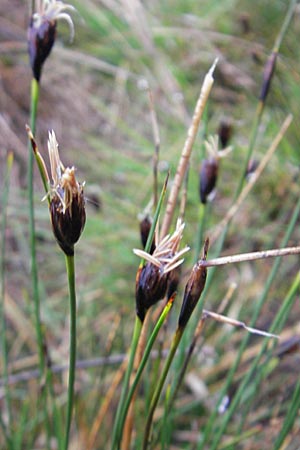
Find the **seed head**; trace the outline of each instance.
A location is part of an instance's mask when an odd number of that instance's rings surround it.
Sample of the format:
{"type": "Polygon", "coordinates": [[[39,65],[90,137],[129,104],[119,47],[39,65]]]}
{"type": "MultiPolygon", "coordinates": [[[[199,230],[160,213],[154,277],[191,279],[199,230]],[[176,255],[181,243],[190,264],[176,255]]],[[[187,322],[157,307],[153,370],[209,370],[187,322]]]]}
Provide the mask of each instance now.
{"type": "Polygon", "coordinates": [[[207,238],[204,245],[204,251],[203,256],[194,266],[188,281],[186,285],[181,309],[178,322],[178,326],[181,328],[184,328],[189,320],[193,311],[195,308],[204,289],[206,281],[207,270],[203,263],[206,260],[209,242],[207,238]]]}
{"type": "MultiPolygon", "coordinates": [[[[145,248],[152,224],[152,221],[149,215],[147,214],[143,216],[140,221],[140,231],[141,241],[144,248],[145,248]]],[[[152,254],[155,248],[154,240],[151,245],[150,252],[150,254],[152,254]]]]}
{"type": "Polygon", "coordinates": [[[232,133],[232,125],[231,121],[227,119],[222,119],[219,125],[218,132],[218,134],[219,140],[222,148],[226,148],[231,137],[232,133]]]}
{"type": "Polygon", "coordinates": [[[260,101],[265,102],[270,89],[271,84],[274,73],[275,72],[276,62],[278,54],[276,51],[273,51],[267,61],[264,68],[263,76],[263,80],[260,94],[259,99],[260,101]]]}
{"type": "Polygon", "coordinates": [[[75,8],[71,5],[65,4],[61,1],[51,0],[36,0],[37,7],[30,20],[30,24],[28,30],[28,48],[30,63],[33,73],[34,78],[38,81],[40,80],[42,68],[45,61],[49,55],[55,41],[57,20],[62,19],[69,23],[71,39],[72,40],[74,36],[74,27],[73,22],[69,14],[64,11],[69,10],[75,11],[75,8]]]}
{"type": "Polygon", "coordinates": [[[200,172],[199,189],[200,199],[203,204],[206,204],[208,196],[212,193],[215,188],[217,179],[218,171],[218,161],[213,158],[209,159],[206,159],[202,161],[200,172]]]}
{"type": "Polygon", "coordinates": [[[210,136],[205,143],[206,150],[209,155],[209,158],[202,161],[199,177],[199,188],[200,200],[204,205],[210,197],[208,197],[212,195],[216,185],[218,173],[219,161],[220,159],[225,157],[232,151],[232,147],[228,147],[218,150],[219,142],[219,138],[216,134],[215,136],[210,136]]]}
{"type": "Polygon", "coordinates": [[[74,167],[69,168],[64,168],[59,156],[58,145],[54,131],[49,132],[48,148],[51,168],[52,184],[50,192],[50,212],[53,231],[56,239],[58,243],[66,255],[70,256],[74,254],[74,245],[78,240],[84,228],[86,218],[85,209],[85,204],[83,190],[83,185],[76,180],[74,167]]]}
{"type": "Polygon", "coordinates": [[[169,278],[172,273],[184,260],[182,257],[190,248],[186,247],[180,251],[178,251],[184,228],[184,223],[178,220],[175,232],[171,235],[166,236],[158,243],[152,255],[144,251],[136,249],[133,250],[135,254],[146,260],[146,264],[138,269],[136,280],[136,309],[138,317],[143,321],[147,310],[164,297],[167,291],[169,278]]]}

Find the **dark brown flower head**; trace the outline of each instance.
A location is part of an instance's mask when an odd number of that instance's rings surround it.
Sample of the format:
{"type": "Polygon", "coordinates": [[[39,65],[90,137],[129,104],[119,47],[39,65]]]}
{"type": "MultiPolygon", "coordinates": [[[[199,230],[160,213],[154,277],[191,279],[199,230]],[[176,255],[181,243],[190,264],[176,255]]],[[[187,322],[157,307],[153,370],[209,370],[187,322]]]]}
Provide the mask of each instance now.
{"type": "Polygon", "coordinates": [[[170,272],[168,281],[167,292],[167,297],[169,300],[176,291],[177,293],[177,289],[180,281],[181,275],[181,266],[178,266],[170,272]]]}
{"type": "Polygon", "coordinates": [[[159,242],[152,255],[142,250],[134,249],[134,253],[147,261],[145,265],[139,268],[136,277],[136,311],[139,318],[143,322],[146,312],[151,306],[155,304],[165,296],[167,291],[170,274],[183,262],[182,256],[190,249],[186,247],[180,251],[178,251],[184,228],[184,224],[179,220],[175,231],[172,235],[168,235],[159,242]]]}
{"type": "Polygon", "coordinates": [[[260,101],[265,102],[270,89],[271,83],[275,70],[278,53],[275,50],[270,56],[267,61],[264,68],[263,79],[261,90],[259,98],[260,101]]]}
{"type": "Polygon", "coordinates": [[[164,273],[156,266],[151,263],[147,263],[147,264],[138,270],[136,282],[136,312],[138,316],[143,323],[146,311],[160,300],[164,298],[167,289],[169,273],[164,273]]]}
{"type": "Polygon", "coordinates": [[[207,238],[204,245],[204,252],[203,256],[194,266],[188,281],[186,285],[183,300],[178,322],[178,326],[181,328],[184,328],[189,320],[196,306],[203,291],[205,286],[207,273],[207,269],[203,263],[206,260],[209,242],[207,238]]]}
{"type": "Polygon", "coordinates": [[[211,199],[216,185],[218,173],[219,161],[222,158],[228,155],[232,151],[232,147],[227,147],[221,150],[218,150],[219,144],[219,136],[210,136],[205,143],[206,150],[209,155],[209,158],[202,161],[199,177],[199,187],[200,201],[204,204],[206,204],[208,199],[211,199]]]}
{"type": "Polygon", "coordinates": [[[60,1],[52,0],[40,0],[36,2],[37,4],[37,11],[31,16],[30,23],[28,30],[28,48],[30,63],[33,73],[34,78],[38,81],[40,80],[43,65],[50,53],[55,41],[57,20],[62,19],[66,20],[70,26],[71,38],[73,38],[74,32],[74,27],[71,17],[64,11],[69,10],[74,10],[75,8],[60,1]]]}
{"type": "Polygon", "coordinates": [[[246,179],[249,181],[256,170],[259,164],[259,162],[258,161],[254,159],[250,159],[250,160],[247,167],[246,174],[246,179]]]}
{"type": "MultiPolygon", "coordinates": [[[[144,248],[145,248],[152,224],[152,221],[149,215],[147,214],[143,216],[140,221],[140,229],[141,241],[144,248]]],[[[155,245],[153,240],[150,250],[150,254],[154,253],[155,245]]]]}
{"type": "Polygon", "coordinates": [[[218,131],[218,135],[221,146],[223,148],[227,147],[228,144],[231,138],[232,132],[232,123],[227,119],[222,119],[219,125],[218,131]]]}
{"type": "Polygon", "coordinates": [[[212,158],[203,160],[201,165],[200,174],[199,189],[200,199],[203,204],[206,204],[208,196],[212,193],[215,188],[217,179],[218,171],[218,161],[212,158]]]}
{"type": "Polygon", "coordinates": [[[54,131],[49,134],[48,148],[50,160],[53,183],[51,187],[50,196],[50,212],[53,231],[55,237],[59,245],[66,255],[71,256],[74,254],[74,245],[78,240],[84,228],[86,218],[85,209],[85,204],[82,184],[78,183],[75,177],[75,167],[65,169],[59,157],[57,140],[54,131]]]}

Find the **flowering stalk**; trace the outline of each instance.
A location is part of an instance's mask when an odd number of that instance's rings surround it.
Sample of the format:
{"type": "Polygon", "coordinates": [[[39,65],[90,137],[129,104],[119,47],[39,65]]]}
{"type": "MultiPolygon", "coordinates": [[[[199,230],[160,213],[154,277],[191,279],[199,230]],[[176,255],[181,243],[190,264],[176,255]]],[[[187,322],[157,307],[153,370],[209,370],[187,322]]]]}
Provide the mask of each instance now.
{"type": "Polygon", "coordinates": [[[231,146],[224,148],[223,144],[228,141],[224,136],[221,142],[222,148],[223,149],[219,150],[219,136],[215,135],[216,136],[210,136],[204,143],[208,157],[202,161],[199,176],[199,194],[200,198],[199,215],[199,222],[195,253],[195,261],[199,260],[199,255],[203,239],[203,235],[207,209],[207,203],[213,200],[218,176],[219,163],[220,159],[226,157],[232,150],[231,146]]]}
{"type": "Polygon", "coordinates": [[[75,278],[75,274],[74,255],[67,255],[66,253],[65,257],[68,280],[69,289],[70,311],[70,342],[69,365],[68,395],[67,417],[65,437],[64,449],[67,450],[69,443],[69,437],[72,418],[73,407],[74,399],[74,384],[75,380],[76,360],[76,297],[75,278]]]}
{"type": "MultiPolygon", "coordinates": [[[[74,28],[72,20],[65,10],[75,10],[71,5],[64,5],[63,2],[54,0],[38,0],[32,3],[33,11],[27,33],[28,52],[33,75],[31,86],[30,125],[33,134],[35,134],[38,103],[39,97],[39,84],[43,65],[50,53],[55,40],[57,19],[65,19],[69,24],[72,38],[74,34],[74,28]]],[[[33,189],[33,154],[31,151],[31,144],[29,139],[28,144],[28,190],[29,212],[29,227],[31,258],[31,271],[35,318],[40,371],[43,372],[45,365],[43,351],[43,338],[40,314],[40,303],[38,283],[38,273],[36,255],[35,223],[33,189]]]]}
{"type": "Polygon", "coordinates": [[[160,376],[151,400],[149,412],[147,417],[143,441],[143,450],[147,450],[150,438],[153,416],[163,388],[169,370],[179,344],[183,335],[184,331],[193,311],[196,306],[205,286],[206,276],[206,268],[201,264],[206,260],[209,242],[206,240],[204,247],[203,257],[195,264],[185,289],[183,301],[178,321],[178,326],[172,341],[171,347],[160,376]]]}
{"type": "Polygon", "coordinates": [[[27,128],[28,133],[46,191],[51,219],[53,232],[57,242],[65,254],[69,289],[70,309],[70,344],[69,367],[68,399],[66,433],[64,449],[68,448],[73,407],[75,371],[76,361],[76,300],[75,277],[74,254],[74,245],[79,239],[84,227],[86,218],[85,209],[85,204],[83,192],[83,185],[78,182],[75,177],[75,167],[69,167],[65,168],[59,156],[58,145],[54,131],[49,132],[48,149],[51,168],[52,182],[50,185],[49,176],[44,161],[39,152],[30,128],[27,128]]]}
{"type": "MultiPolygon", "coordinates": [[[[132,339],[129,352],[128,363],[123,383],[122,384],[122,390],[116,413],[112,435],[112,450],[119,448],[120,440],[120,423],[122,412],[123,411],[129,384],[134,362],[135,355],[142,329],[143,322],[142,318],[145,319],[145,312],[141,307],[140,314],[136,313],[135,324],[132,339]]],[[[155,230],[157,225],[161,209],[166,192],[168,178],[168,174],[162,189],[156,210],[145,247],[145,254],[151,251],[155,230]]],[[[137,276],[145,265],[145,260],[143,256],[138,269],[137,276]]]]}

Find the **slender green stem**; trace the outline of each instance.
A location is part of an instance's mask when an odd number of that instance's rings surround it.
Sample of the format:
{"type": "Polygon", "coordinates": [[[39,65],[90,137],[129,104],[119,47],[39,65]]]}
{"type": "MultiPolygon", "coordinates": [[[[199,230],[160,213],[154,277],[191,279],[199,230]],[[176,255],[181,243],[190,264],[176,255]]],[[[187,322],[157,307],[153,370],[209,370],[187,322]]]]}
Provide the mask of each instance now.
{"type": "Polygon", "coordinates": [[[196,243],[194,264],[198,261],[200,252],[203,244],[203,236],[205,224],[206,215],[207,209],[207,205],[200,202],[199,207],[199,213],[198,230],[196,243]]]}
{"type": "Polygon", "coordinates": [[[263,102],[259,100],[256,111],[250,137],[246,158],[244,162],[243,168],[242,170],[240,179],[234,196],[234,203],[242,191],[245,180],[245,176],[254,148],[257,137],[258,131],[265,105],[265,101],[263,102]]]}
{"type": "Polygon", "coordinates": [[[291,0],[289,6],[288,10],[286,14],[279,33],[277,37],[273,48],[273,52],[277,52],[278,53],[282,42],[285,35],[288,29],[294,13],[295,12],[295,8],[298,1],[299,0],[291,0]]]}
{"type": "Polygon", "coordinates": [[[173,360],[176,351],[179,344],[185,328],[177,328],[176,332],[173,339],[171,347],[163,368],[162,373],[159,379],[154,392],[151,400],[149,412],[147,417],[144,435],[143,442],[143,450],[147,450],[149,442],[150,435],[153,418],[154,413],[164,384],[171,364],[173,360]]]}
{"type": "Polygon", "coordinates": [[[112,450],[119,448],[121,436],[120,435],[120,431],[121,422],[120,422],[125,404],[126,395],[128,390],[129,382],[133,367],[134,359],[138,343],[142,328],[142,323],[138,316],[136,316],[134,330],[130,350],[129,358],[124,380],[122,384],[122,390],[116,414],[113,431],[112,440],[112,450]]]}
{"type": "MultiPolygon", "coordinates": [[[[8,417],[8,430],[12,430],[12,417],[10,393],[8,383],[8,349],[6,333],[5,304],[5,279],[6,267],[5,263],[6,247],[6,241],[5,237],[7,222],[7,208],[9,193],[10,178],[13,161],[13,153],[9,153],[7,157],[6,173],[4,183],[2,199],[2,215],[1,238],[1,253],[0,266],[1,288],[0,314],[1,332],[2,355],[3,359],[3,367],[4,389],[5,400],[8,417]]],[[[7,442],[10,449],[11,442],[9,438],[7,442]]]]}
{"type": "MultiPolygon", "coordinates": [[[[37,339],[39,360],[39,366],[41,375],[44,369],[43,340],[40,312],[40,303],[38,283],[38,272],[36,254],[35,220],[34,213],[34,204],[33,181],[33,168],[34,156],[31,147],[31,143],[29,139],[28,144],[29,157],[28,162],[28,188],[29,210],[29,228],[30,238],[31,260],[31,274],[33,295],[34,305],[35,323],[37,339]]],[[[33,77],[31,85],[31,99],[30,122],[30,126],[34,134],[35,133],[37,112],[39,93],[39,84],[33,77]]]]}
{"type": "Polygon", "coordinates": [[[293,397],[291,401],[289,409],[286,414],[284,422],[281,430],[277,438],[273,448],[275,450],[280,450],[285,439],[287,435],[293,426],[295,420],[298,414],[300,405],[300,380],[298,380],[294,392],[293,397]]]}
{"type": "Polygon", "coordinates": [[[137,386],[146,364],[149,358],[151,350],[153,346],[159,331],[162,326],[165,322],[167,316],[171,308],[173,303],[173,299],[170,299],[161,314],[149,339],[143,355],[143,357],[140,363],[134,379],[125,402],[123,410],[120,419],[119,434],[121,439],[126,417],[130,404],[137,386]]]}
{"type": "Polygon", "coordinates": [[[74,255],[70,256],[66,255],[66,265],[68,280],[69,289],[70,311],[70,340],[69,363],[69,369],[68,392],[67,419],[66,426],[65,444],[64,449],[66,450],[68,449],[70,429],[71,425],[72,416],[74,400],[74,385],[75,377],[76,355],[76,300],[75,277],[75,272],[74,255]]]}

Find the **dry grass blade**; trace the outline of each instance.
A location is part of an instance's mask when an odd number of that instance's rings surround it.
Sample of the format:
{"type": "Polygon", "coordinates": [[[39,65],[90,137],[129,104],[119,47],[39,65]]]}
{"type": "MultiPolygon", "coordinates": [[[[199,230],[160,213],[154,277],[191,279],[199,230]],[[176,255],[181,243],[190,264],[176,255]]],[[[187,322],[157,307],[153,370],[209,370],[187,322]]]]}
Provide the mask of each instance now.
{"type": "Polygon", "coordinates": [[[296,255],[300,254],[300,247],[288,247],[286,248],[269,250],[256,252],[247,253],[236,255],[227,256],[209,260],[204,261],[203,265],[207,267],[212,267],[242,262],[269,258],[274,257],[279,257],[291,255],[296,255]]]}
{"type": "Polygon", "coordinates": [[[181,185],[187,170],[190,156],[204,110],[207,101],[214,82],[213,73],[217,63],[217,59],[215,61],[205,77],[197,103],[194,112],[191,125],[188,131],[187,136],[178,165],[175,177],[166,207],[166,211],[162,225],[161,232],[161,237],[163,237],[167,234],[170,227],[173,216],[176,203],[181,185]]]}
{"type": "Polygon", "coordinates": [[[271,333],[265,332],[265,331],[249,327],[243,322],[227,317],[223,315],[212,312],[205,310],[203,310],[203,317],[204,319],[208,317],[212,318],[217,321],[219,322],[228,324],[233,326],[236,327],[242,328],[251,333],[267,337],[274,338],[279,338],[279,336],[271,333]]]}

